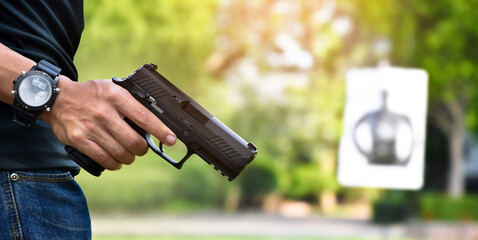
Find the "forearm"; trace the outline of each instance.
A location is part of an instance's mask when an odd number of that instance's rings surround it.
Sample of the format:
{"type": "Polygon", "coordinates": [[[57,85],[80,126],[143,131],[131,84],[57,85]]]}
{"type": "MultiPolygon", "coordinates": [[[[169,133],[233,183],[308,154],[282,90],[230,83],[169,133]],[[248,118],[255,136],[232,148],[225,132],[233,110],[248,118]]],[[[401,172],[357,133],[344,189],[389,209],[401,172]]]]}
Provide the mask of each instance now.
{"type": "Polygon", "coordinates": [[[13,102],[14,97],[11,93],[13,86],[13,80],[20,75],[21,71],[28,71],[31,67],[35,65],[35,62],[32,60],[23,56],[0,43],[0,101],[7,103],[11,105],[13,102]]]}

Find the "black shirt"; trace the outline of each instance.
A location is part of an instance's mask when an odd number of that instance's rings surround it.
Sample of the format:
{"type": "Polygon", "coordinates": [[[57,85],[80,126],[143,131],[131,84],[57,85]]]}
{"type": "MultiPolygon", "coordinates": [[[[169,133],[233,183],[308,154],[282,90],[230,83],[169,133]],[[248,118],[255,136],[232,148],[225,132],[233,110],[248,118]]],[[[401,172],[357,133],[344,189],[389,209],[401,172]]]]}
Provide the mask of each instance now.
{"type": "MultiPolygon", "coordinates": [[[[78,77],[77,71],[73,63],[74,55],[77,49],[84,26],[83,5],[83,0],[0,0],[0,42],[11,49],[36,62],[44,59],[62,69],[61,74],[66,75],[71,79],[77,81],[78,77]]],[[[12,107],[6,103],[0,102],[0,169],[7,170],[62,168],[78,168],[75,163],[68,159],[62,144],[53,133],[51,128],[46,122],[39,120],[28,129],[13,122],[12,107]]]]}

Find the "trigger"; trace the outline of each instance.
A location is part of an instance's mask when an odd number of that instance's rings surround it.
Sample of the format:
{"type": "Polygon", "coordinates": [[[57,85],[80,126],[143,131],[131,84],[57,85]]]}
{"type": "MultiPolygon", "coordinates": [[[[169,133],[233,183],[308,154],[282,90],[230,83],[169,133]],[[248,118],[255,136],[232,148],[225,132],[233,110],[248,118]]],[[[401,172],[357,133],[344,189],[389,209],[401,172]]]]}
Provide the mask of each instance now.
{"type": "Polygon", "coordinates": [[[160,141],[160,147],[158,148],[155,143],[154,143],[152,135],[146,132],[144,136],[150,148],[155,152],[159,154],[160,153],[164,153],[164,149],[162,144],[160,141]]]}
{"type": "Polygon", "coordinates": [[[163,145],[160,141],[160,147],[156,146],[153,141],[152,135],[148,133],[145,133],[145,138],[150,148],[151,149],[157,154],[168,162],[172,165],[178,169],[182,169],[181,168],[184,163],[193,153],[189,148],[188,151],[185,157],[180,161],[176,161],[167,155],[164,151],[163,145]]]}

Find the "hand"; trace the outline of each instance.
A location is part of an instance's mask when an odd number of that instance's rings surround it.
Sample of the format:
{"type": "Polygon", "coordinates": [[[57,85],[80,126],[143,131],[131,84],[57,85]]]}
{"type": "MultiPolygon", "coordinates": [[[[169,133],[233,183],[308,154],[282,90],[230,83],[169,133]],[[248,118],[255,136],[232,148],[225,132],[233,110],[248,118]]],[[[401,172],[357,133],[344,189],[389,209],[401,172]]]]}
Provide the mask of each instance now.
{"type": "Polygon", "coordinates": [[[144,139],[124,121],[124,117],[129,119],[164,143],[169,146],[174,144],[177,136],[161,122],[157,117],[141,104],[126,90],[115,84],[110,80],[94,80],[82,83],[72,81],[61,74],[58,86],[61,90],[49,112],[42,113],[41,117],[51,125],[55,134],[61,142],[74,147],[94,160],[103,167],[110,170],[120,169],[123,164],[131,164],[134,160],[136,155],[141,156],[147,153],[148,145],[144,139]]]}

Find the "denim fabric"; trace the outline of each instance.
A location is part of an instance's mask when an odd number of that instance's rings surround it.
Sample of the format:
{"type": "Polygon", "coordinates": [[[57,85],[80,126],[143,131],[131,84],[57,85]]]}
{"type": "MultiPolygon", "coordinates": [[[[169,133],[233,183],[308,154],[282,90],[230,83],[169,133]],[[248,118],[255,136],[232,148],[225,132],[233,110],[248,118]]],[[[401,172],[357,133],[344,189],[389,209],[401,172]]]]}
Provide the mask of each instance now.
{"type": "Polygon", "coordinates": [[[46,239],[50,240],[55,239],[91,239],[91,227],[90,218],[85,198],[80,188],[73,178],[70,172],[62,171],[0,171],[0,239],[46,239]]]}

